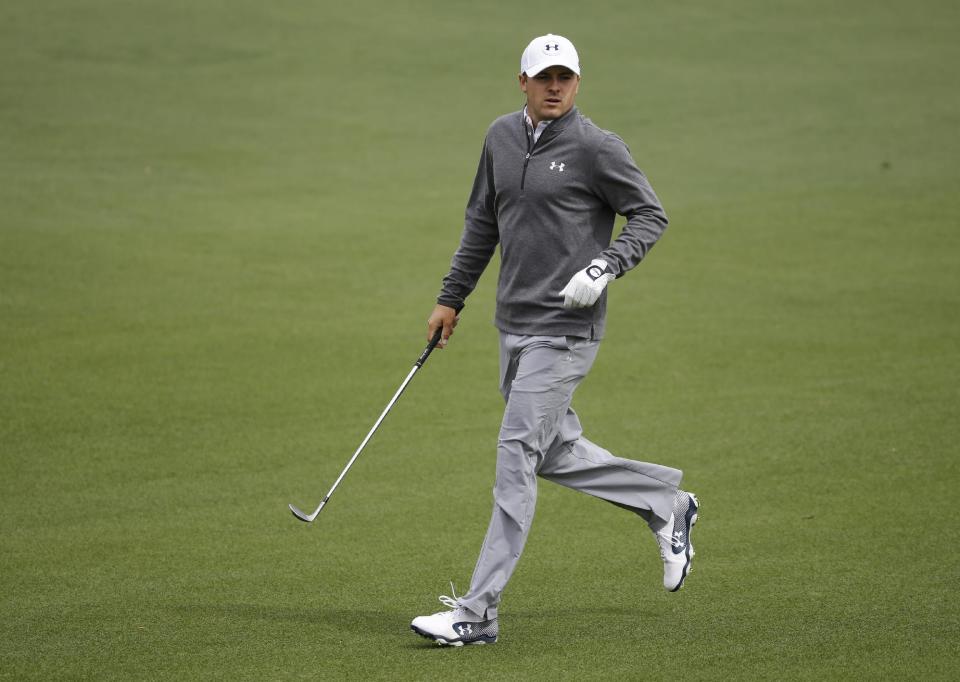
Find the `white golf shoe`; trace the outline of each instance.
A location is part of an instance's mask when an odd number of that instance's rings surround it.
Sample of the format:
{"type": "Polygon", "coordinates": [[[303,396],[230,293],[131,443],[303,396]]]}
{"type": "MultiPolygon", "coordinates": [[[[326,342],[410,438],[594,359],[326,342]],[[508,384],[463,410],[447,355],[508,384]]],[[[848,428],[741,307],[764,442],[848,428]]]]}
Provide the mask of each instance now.
{"type": "Polygon", "coordinates": [[[429,616],[419,616],[412,621],[411,629],[423,637],[434,640],[440,645],[458,646],[478,644],[491,644],[497,642],[498,632],[498,623],[496,618],[488,620],[477,616],[467,609],[459,605],[456,599],[443,595],[438,599],[452,610],[438,612],[429,616]]]}
{"type": "Polygon", "coordinates": [[[655,534],[664,564],[664,589],[674,592],[681,588],[692,567],[692,561],[695,554],[691,539],[691,531],[698,518],[699,502],[694,494],[678,490],[675,498],[673,513],[666,526],[655,534]]]}

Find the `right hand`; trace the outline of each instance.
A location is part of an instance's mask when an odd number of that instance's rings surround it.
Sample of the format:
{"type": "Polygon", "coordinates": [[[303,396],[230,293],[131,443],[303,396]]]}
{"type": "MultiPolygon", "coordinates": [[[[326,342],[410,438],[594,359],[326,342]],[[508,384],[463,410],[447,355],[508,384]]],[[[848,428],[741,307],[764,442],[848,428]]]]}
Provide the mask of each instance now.
{"type": "Polygon", "coordinates": [[[442,328],[441,338],[436,348],[443,348],[447,343],[459,321],[459,317],[455,309],[438,303],[435,307],[428,320],[427,342],[431,341],[437,329],[442,328]]]}

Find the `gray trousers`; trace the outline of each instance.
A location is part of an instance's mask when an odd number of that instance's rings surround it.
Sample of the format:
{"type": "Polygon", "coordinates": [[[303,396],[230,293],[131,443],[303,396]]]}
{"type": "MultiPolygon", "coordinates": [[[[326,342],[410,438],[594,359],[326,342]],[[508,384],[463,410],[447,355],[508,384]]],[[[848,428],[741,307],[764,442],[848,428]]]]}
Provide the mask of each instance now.
{"type": "Polygon", "coordinates": [[[533,519],[537,494],[537,476],[608,501],[641,516],[649,523],[659,526],[671,517],[674,497],[683,473],[673,468],[619,458],[583,437],[579,419],[570,406],[573,393],[592,365],[600,342],[577,337],[520,336],[500,332],[500,388],[507,403],[498,440],[493,512],[468,591],[458,602],[480,617],[495,618],[501,595],[521,555],[533,519]]]}

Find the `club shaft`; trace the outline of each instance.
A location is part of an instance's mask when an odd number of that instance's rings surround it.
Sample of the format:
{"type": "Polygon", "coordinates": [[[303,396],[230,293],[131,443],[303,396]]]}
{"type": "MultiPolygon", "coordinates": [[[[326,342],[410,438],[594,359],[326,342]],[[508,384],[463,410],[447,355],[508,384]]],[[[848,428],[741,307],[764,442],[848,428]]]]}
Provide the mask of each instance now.
{"type": "Polygon", "coordinates": [[[389,412],[402,394],[413,377],[421,365],[418,362],[410,371],[371,429],[363,440],[358,448],[346,465],[328,492],[315,513],[319,512],[320,510],[327,502],[361,453],[389,412]]]}
{"type": "Polygon", "coordinates": [[[291,504],[289,508],[299,520],[310,522],[314,520],[326,504],[387,415],[402,394],[417,371],[421,368],[441,339],[442,328],[437,328],[432,338],[400,386],[358,448],[346,465],[328,492],[314,512],[309,516],[291,504]]]}

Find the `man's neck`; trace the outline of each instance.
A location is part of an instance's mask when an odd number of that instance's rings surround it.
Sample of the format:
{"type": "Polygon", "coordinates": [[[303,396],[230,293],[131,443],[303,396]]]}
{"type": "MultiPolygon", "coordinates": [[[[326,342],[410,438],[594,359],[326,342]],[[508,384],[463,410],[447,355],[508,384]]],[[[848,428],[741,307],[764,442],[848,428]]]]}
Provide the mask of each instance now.
{"type": "Polygon", "coordinates": [[[552,119],[545,119],[538,121],[533,118],[527,105],[525,103],[523,110],[523,119],[529,121],[535,130],[540,124],[549,125],[561,120],[568,116],[576,107],[572,107],[562,114],[552,119]]]}
{"type": "Polygon", "coordinates": [[[524,119],[527,125],[531,127],[532,133],[535,141],[537,141],[542,132],[554,121],[552,120],[535,121],[530,114],[527,106],[525,105],[523,112],[524,119]]]}

